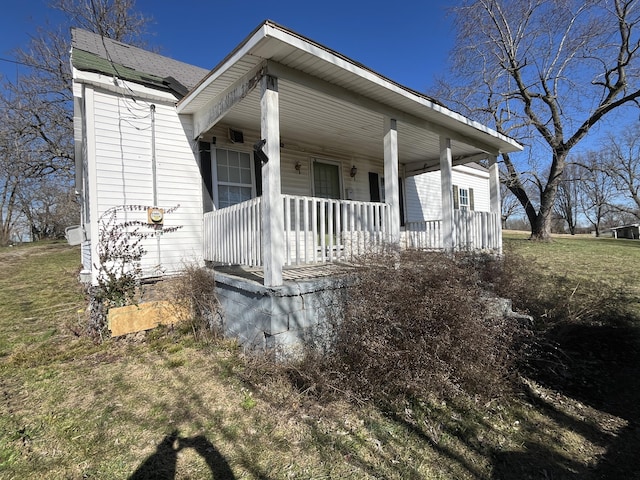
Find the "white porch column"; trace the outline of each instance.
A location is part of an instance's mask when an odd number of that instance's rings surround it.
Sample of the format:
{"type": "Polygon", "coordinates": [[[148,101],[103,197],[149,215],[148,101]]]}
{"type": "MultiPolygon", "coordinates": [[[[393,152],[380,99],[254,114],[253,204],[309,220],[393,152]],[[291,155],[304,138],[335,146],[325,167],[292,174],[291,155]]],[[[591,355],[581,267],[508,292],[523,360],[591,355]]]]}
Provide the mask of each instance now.
{"type": "Polygon", "coordinates": [[[397,135],[397,123],[395,119],[385,117],[384,124],[384,169],[385,191],[385,202],[390,205],[389,231],[389,243],[399,246],[400,240],[400,210],[399,187],[398,171],[399,165],[397,135]]]}
{"type": "Polygon", "coordinates": [[[284,221],[283,202],[281,194],[280,139],[279,122],[279,112],[278,83],[277,78],[266,75],[261,80],[261,138],[267,141],[262,149],[269,159],[262,167],[262,232],[264,275],[264,286],[277,286],[282,284],[282,270],[284,263],[284,221]]]}
{"type": "Polygon", "coordinates": [[[443,247],[445,251],[452,252],[455,245],[454,212],[452,173],[452,163],[451,140],[448,138],[440,136],[440,160],[441,182],[442,216],[442,225],[443,247]]]}
{"type": "Polygon", "coordinates": [[[499,236],[496,240],[498,247],[498,253],[502,254],[502,227],[501,204],[500,184],[498,164],[496,155],[489,156],[489,173],[490,195],[490,212],[496,214],[497,214],[497,223],[496,230],[499,236]]]}

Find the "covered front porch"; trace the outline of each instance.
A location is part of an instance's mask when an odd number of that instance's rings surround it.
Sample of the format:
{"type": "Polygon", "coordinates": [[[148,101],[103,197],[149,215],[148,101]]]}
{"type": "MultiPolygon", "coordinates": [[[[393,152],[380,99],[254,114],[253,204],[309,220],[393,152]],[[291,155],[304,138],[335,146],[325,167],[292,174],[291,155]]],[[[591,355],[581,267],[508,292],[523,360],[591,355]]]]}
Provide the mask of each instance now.
{"type": "MultiPolygon", "coordinates": [[[[282,195],[284,220],[284,228],[280,233],[284,267],[318,265],[335,262],[349,262],[362,255],[373,252],[378,252],[392,245],[390,233],[390,205],[386,203],[328,199],[313,197],[282,195]]],[[[204,217],[204,259],[215,264],[264,268],[262,221],[263,213],[261,196],[229,207],[206,213],[204,217]]],[[[456,250],[469,251],[478,250],[500,252],[502,244],[499,213],[490,212],[478,212],[466,210],[453,210],[450,226],[453,231],[446,235],[441,220],[407,222],[400,230],[398,241],[394,243],[399,247],[432,250],[456,250]],[[452,241],[450,245],[444,244],[447,237],[452,241]]]]}
{"type": "MultiPolygon", "coordinates": [[[[216,202],[214,193],[206,192],[203,234],[203,259],[219,265],[241,265],[262,270],[261,281],[266,288],[283,285],[283,268],[347,261],[368,251],[384,248],[418,248],[438,250],[501,250],[500,203],[497,157],[500,152],[520,150],[518,143],[445,108],[433,99],[402,86],[325,47],[273,23],[265,22],[178,104],[178,113],[193,117],[193,140],[207,143],[211,149],[221,148],[221,128],[244,131],[241,142],[251,138],[250,149],[256,166],[255,179],[261,186],[252,198],[228,206],[216,202]],[[490,191],[487,209],[480,211],[454,207],[452,167],[487,159],[490,191]],[[439,170],[438,217],[417,219],[402,217],[403,182],[412,176],[439,170]],[[346,181],[340,179],[336,191],[320,189],[312,167],[318,158],[334,160],[346,181]],[[380,179],[379,192],[374,192],[362,175],[380,179]],[[361,172],[349,179],[349,170],[361,172]]],[[[210,173],[201,157],[203,178],[210,173]]]]}

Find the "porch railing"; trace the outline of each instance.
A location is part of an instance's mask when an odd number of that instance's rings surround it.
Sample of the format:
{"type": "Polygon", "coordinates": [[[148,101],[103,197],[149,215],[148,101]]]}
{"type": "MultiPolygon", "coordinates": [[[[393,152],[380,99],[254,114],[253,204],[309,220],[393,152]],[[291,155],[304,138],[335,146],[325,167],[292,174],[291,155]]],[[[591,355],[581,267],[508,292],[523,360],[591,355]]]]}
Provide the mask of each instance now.
{"type": "MultiPolygon", "coordinates": [[[[491,250],[495,251],[501,249],[501,227],[499,214],[488,212],[481,212],[465,210],[455,210],[453,219],[454,227],[454,249],[460,251],[483,250],[491,250]]],[[[432,250],[439,250],[444,248],[442,226],[441,220],[428,220],[430,221],[407,222],[405,226],[404,239],[404,247],[432,250]]]]}
{"type": "Polygon", "coordinates": [[[261,232],[261,198],[257,197],[250,200],[212,212],[204,213],[204,260],[226,264],[235,265],[258,266],[262,265],[261,232]]]}
{"type": "Polygon", "coordinates": [[[292,265],[330,262],[347,259],[354,255],[362,254],[369,250],[383,245],[388,231],[389,205],[382,203],[351,201],[299,196],[283,195],[284,200],[285,250],[285,265],[292,265]]]}
{"type": "MultiPolygon", "coordinates": [[[[381,203],[363,202],[288,195],[283,195],[284,209],[284,231],[285,265],[296,265],[337,261],[359,254],[384,243],[388,225],[389,205],[381,203]]],[[[204,259],[223,264],[254,266],[262,266],[261,231],[261,197],[204,214],[204,259]]]]}
{"type": "MultiPolygon", "coordinates": [[[[299,265],[347,260],[383,245],[387,239],[389,216],[389,205],[381,203],[338,200],[299,196],[283,195],[284,209],[284,233],[285,265],[299,265]]],[[[256,267],[262,265],[261,220],[261,198],[259,197],[233,206],[206,213],[204,217],[204,259],[218,263],[256,267]]],[[[501,250],[500,217],[495,213],[458,210],[454,212],[455,250],[501,250]]],[[[407,222],[402,237],[402,247],[434,250],[444,249],[442,223],[439,219],[419,222],[407,222]]]]}

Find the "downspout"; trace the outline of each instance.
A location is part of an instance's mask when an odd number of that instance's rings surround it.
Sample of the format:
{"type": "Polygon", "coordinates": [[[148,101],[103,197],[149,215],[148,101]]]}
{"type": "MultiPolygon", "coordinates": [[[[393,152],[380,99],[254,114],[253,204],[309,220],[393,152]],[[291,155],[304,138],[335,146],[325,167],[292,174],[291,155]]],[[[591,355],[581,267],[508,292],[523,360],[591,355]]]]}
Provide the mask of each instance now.
{"type": "MultiPolygon", "coordinates": [[[[152,172],[152,192],[153,200],[152,204],[153,208],[158,207],[157,177],[156,143],[155,126],[155,114],[156,108],[155,104],[150,104],[151,128],[151,150],[152,172]]],[[[161,268],[161,241],[160,243],[161,230],[156,230],[157,254],[157,268],[161,268]]]]}

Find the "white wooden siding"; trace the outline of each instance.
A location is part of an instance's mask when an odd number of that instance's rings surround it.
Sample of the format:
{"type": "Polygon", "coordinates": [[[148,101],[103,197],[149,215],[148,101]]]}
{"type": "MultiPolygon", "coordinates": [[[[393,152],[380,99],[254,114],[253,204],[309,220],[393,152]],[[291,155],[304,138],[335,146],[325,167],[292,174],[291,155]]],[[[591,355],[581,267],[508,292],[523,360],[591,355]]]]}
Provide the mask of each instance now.
{"type": "MultiPolygon", "coordinates": [[[[281,188],[283,194],[303,196],[312,196],[313,192],[311,171],[313,159],[339,162],[343,188],[341,194],[342,199],[347,199],[347,190],[351,190],[351,200],[358,201],[370,201],[368,172],[378,173],[380,177],[384,176],[383,170],[382,147],[379,159],[360,156],[355,157],[344,153],[330,151],[332,145],[316,146],[305,145],[302,139],[285,139],[283,141],[284,146],[281,150],[281,188]],[[354,178],[350,177],[351,168],[355,165],[359,171],[354,178]],[[299,173],[294,167],[299,160],[301,167],[299,173]]],[[[244,144],[232,143],[227,139],[228,125],[218,125],[211,132],[216,139],[214,147],[249,153],[253,156],[253,144],[259,140],[258,133],[237,127],[232,127],[243,131],[244,137],[244,144]]],[[[217,185],[214,185],[214,197],[216,193],[217,185]]]]}
{"type": "MultiPolygon", "coordinates": [[[[437,220],[441,218],[441,188],[440,171],[435,171],[407,178],[405,184],[406,214],[408,222],[415,222],[427,220],[437,220]]],[[[455,166],[452,172],[452,183],[460,188],[474,188],[474,211],[490,212],[489,176],[487,172],[463,166],[455,166]]]]}
{"type": "MultiPolygon", "coordinates": [[[[192,127],[189,119],[178,117],[174,105],[155,102],[155,134],[156,178],[158,206],[163,208],[180,207],[174,212],[165,216],[164,227],[181,226],[178,231],[145,240],[144,247],[147,252],[143,261],[143,269],[146,275],[177,272],[188,262],[202,262],[202,196],[200,174],[192,141],[192,127]]],[[[96,146],[95,161],[97,181],[97,197],[99,215],[114,205],[153,205],[153,189],[150,103],[143,100],[133,101],[113,93],[104,91],[95,91],[94,113],[96,146]]],[[[146,221],[146,210],[127,213],[127,219],[146,221]]]]}
{"type": "Polygon", "coordinates": [[[461,188],[472,188],[474,191],[474,211],[490,212],[490,200],[489,177],[488,172],[483,171],[464,166],[458,166],[453,168],[452,175],[453,184],[461,188]]]}

